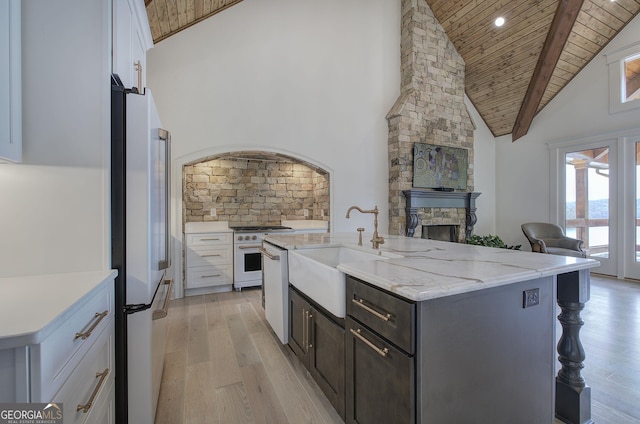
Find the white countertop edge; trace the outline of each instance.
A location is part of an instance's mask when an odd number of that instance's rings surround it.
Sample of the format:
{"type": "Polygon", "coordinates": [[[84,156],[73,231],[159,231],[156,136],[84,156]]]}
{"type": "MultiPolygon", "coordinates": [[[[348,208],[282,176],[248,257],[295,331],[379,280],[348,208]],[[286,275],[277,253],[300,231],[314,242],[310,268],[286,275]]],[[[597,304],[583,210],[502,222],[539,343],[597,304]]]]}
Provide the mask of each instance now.
{"type": "MultiPolygon", "coordinates": [[[[75,293],[69,293],[63,302],[52,304],[50,308],[36,316],[32,315],[32,320],[29,328],[16,331],[6,328],[7,324],[11,319],[20,320],[18,316],[6,317],[4,313],[0,312],[0,322],[2,322],[0,329],[0,349],[7,349],[32,345],[40,343],[45,339],[69,317],[78,308],[85,304],[88,300],[92,291],[112,282],[119,272],[115,270],[94,271],[9,277],[0,277],[0,288],[5,289],[7,285],[20,284],[29,286],[51,287],[55,284],[57,289],[65,289],[64,281],[69,285],[73,285],[75,289],[82,286],[82,290],[75,293]]],[[[37,313],[29,308],[28,302],[21,299],[11,298],[6,301],[17,302],[25,305],[24,314],[33,314],[37,313]]],[[[40,295],[47,296],[46,292],[40,295]]],[[[0,301],[0,306],[4,302],[0,301]]]]}
{"type": "Polygon", "coordinates": [[[209,222],[190,222],[185,224],[184,233],[187,234],[201,233],[222,232],[234,232],[229,226],[227,221],[211,221],[209,222]]]}
{"type": "Polygon", "coordinates": [[[534,270],[526,270],[509,276],[484,280],[474,280],[470,279],[466,284],[463,283],[449,286],[445,288],[441,287],[427,287],[423,284],[397,284],[379,276],[362,270],[358,263],[338,264],[337,269],[347,274],[398,295],[408,300],[419,302],[444,297],[461,294],[468,293],[475,291],[507,285],[513,283],[520,282],[562,274],[598,266],[598,263],[592,264],[577,264],[564,266],[560,269],[534,270]]]}

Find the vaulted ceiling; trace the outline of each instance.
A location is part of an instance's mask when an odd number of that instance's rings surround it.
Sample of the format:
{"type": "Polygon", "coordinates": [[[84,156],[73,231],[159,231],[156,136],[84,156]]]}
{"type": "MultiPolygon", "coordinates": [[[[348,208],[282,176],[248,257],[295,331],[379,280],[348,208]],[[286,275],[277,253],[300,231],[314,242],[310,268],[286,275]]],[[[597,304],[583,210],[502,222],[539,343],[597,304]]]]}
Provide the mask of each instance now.
{"type": "MultiPolygon", "coordinates": [[[[640,12],[640,0],[425,0],[466,63],[466,93],[495,137],[512,133],[514,140],[526,134],[534,117],[618,32],[640,12]],[[497,17],[505,18],[505,24],[499,28],[493,24],[497,17]]],[[[243,0],[145,0],[152,35],[155,43],[238,3],[243,0]]]]}

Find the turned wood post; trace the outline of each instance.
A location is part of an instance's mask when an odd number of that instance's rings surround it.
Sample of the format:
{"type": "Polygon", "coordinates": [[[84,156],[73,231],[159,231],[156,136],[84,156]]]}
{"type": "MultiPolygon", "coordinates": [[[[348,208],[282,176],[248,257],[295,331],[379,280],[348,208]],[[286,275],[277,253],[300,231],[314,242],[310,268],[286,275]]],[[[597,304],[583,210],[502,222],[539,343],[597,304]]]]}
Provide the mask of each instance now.
{"type": "Polygon", "coordinates": [[[588,269],[557,275],[557,302],[561,309],[561,313],[558,317],[562,327],[562,333],[557,346],[558,358],[562,366],[556,378],[556,399],[555,414],[557,418],[566,423],[577,424],[586,424],[593,423],[591,416],[591,389],[586,384],[581,372],[585,358],[585,352],[579,337],[579,331],[583,324],[580,314],[590,296],[590,275],[588,269]]]}

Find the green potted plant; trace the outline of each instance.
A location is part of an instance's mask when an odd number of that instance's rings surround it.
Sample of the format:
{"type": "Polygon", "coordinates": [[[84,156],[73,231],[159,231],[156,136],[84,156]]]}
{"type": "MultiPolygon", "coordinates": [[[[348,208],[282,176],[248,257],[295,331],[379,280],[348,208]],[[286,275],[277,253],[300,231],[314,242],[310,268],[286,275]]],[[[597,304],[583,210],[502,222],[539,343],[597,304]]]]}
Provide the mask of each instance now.
{"type": "Polygon", "coordinates": [[[490,234],[485,236],[473,235],[466,239],[467,244],[477,245],[491,247],[508,249],[515,250],[520,250],[521,245],[516,245],[508,246],[499,236],[490,234]]]}

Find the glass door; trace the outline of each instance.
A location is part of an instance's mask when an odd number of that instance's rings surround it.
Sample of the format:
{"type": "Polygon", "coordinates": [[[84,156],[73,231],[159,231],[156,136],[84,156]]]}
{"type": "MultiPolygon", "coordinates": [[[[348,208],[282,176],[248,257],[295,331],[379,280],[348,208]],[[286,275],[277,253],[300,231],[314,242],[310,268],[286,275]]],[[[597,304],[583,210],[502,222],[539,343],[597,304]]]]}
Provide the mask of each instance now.
{"type": "Polygon", "coordinates": [[[625,138],[625,158],[628,162],[629,175],[625,180],[631,182],[625,191],[625,209],[624,218],[625,224],[623,244],[624,258],[624,277],[629,278],[640,279],[640,138],[625,138]]]}
{"type": "Polygon", "coordinates": [[[565,152],[564,157],[565,184],[564,213],[564,226],[567,236],[583,240],[586,253],[588,257],[599,260],[601,265],[596,272],[605,274],[616,275],[616,237],[615,200],[616,194],[612,179],[615,179],[615,157],[610,154],[612,149],[610,145],[603,145],[565,152]]]}

